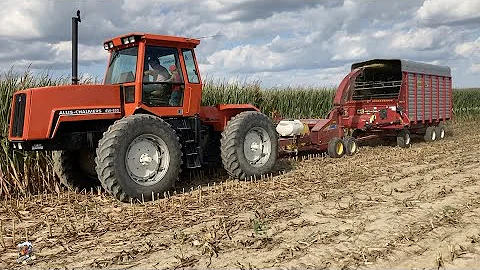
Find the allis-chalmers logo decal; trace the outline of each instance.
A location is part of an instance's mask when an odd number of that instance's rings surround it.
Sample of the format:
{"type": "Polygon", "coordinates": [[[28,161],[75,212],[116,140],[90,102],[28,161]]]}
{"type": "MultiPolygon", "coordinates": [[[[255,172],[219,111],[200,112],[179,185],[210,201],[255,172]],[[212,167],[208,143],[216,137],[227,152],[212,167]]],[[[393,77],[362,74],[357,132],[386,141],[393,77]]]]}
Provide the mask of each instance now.
{"type": "Polygon", "coordinates": [[[59,116],[64,115],[79,115],[98,114],[117,113],[121,113],[120,108],[98,108],[96,109],[82,109],[66,110],[62,110],[58,111],[59,116]]]}

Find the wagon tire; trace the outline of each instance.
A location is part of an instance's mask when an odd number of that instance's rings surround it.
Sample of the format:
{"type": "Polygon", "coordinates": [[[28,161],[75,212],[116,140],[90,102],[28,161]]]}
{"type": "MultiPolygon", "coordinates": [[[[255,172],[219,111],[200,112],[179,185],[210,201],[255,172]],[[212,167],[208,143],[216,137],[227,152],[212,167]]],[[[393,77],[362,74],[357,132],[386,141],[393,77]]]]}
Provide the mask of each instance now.
{"type": "Polygon", "coordinates": [[[402,129],[397,135],[397,145],[402,148],[410,148],[411,146],[411,140],[410,133],[408,129],[402,129]]]}
{"type": "Polygon", "coordinates": [[[231,118],[221,135],[220,143],[221,147],[221,156],[223,165],[228,174],[234,178],[243,179],[253,176],[259,176],[271,172],[277,160],[278,150],[278,136],[272,120],[262,113],[254,111],[244,111],[231,118]]]}
{"type": "Polygon", "coordinates": [[[432,126],[429,126],[428,128],[427,126],[424,137],[425,142],[432,142],[436,140],[437,139],[436,128],[432,126]]]}
{"type": "Polygon", "coordinates": [[[100,181],[103,187],[118,200],[125,202],[134,199],[150,200],[174,187],[179,175],[182,162],[181,156],[182,154],[178,136],[167,122],[155,116],[143,114],[137,114],[120,119],[110,126],[101,139],[97,148],[96,169],[100,181]]]}
{"type": "Polygon", "coordinates": [[[445,126],[441,124],[442,125],[438,125],[435,129],[436,133],[436,139],[438,140],[442,140],[444,139],[446,135],[446,131],[445,126]]]}
{"type": "Polygon", "coordinates": [[[357,140],[353,137],[348,136],[344,138],[344,140],[345,154],[351,156],[355,154],[358,150],[358,147],[357,140]]]}
{"type": "Polygon", "coordinates": [[[329,156],[333,158],[338,158],[342,157],[345,153],[345,144],[343,140],[337,137],[334,137],[329,141],[327,151],[329,156]]]}

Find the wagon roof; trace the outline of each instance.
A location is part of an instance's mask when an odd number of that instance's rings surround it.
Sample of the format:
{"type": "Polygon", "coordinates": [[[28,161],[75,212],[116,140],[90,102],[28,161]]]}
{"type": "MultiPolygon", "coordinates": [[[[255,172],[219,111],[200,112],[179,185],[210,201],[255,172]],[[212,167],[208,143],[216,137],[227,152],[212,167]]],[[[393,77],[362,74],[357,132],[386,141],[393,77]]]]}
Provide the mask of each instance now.
{"type": "Polygon", "coordinates": [[[443,76],[451,77],[451,69],[447,66],[443,66],[413,61],[408,60],[396,59],[374,59],[369,61],[360,62],[352,64],[352,70],[356,68],[368,65],[379,64],[386,64],[395,65],[401,67],[401,72],[407,72],[432,75],[443,76]]]}

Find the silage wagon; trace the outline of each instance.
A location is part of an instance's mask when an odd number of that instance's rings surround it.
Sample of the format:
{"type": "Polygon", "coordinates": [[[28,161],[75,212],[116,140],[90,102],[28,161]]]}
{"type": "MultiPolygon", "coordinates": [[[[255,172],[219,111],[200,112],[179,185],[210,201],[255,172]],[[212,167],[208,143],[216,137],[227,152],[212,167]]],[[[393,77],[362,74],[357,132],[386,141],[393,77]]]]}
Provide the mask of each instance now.
{"type": "Polygon", "coordinates": [[[406,148],[411,146],[411,134],[423,135],[426,142],[430,142],[443,139],[445,135],[444,122],[452,118],[452,85],[451,72],[449,67],[396,59],[375,59],[353,64],[351,72],[342,80],[336,92],[333,102],[334,106],[328,115],[327,119],[313,119],[283,120],[278,122],[277,131],[280,135],[279,144],[281,153],[294,153],[312,150],[327,150],[329,155],[333,157],[339,157],[345,154],[353,154],[357,149],[357,140],[381,136],[396,136],[398,146],[406,148]]]}

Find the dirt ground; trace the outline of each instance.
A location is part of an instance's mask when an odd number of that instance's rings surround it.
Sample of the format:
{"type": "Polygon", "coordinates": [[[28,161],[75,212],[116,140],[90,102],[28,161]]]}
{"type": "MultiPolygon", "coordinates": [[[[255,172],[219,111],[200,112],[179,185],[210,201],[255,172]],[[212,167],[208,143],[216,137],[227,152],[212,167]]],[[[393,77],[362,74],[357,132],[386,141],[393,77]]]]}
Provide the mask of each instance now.
{"type": "Polygon", "coordinates": [[[302,160],[281,160],[278,173],[268,177],[239,182],[225,177],[204,177],[186,180],[168,198],[145,203],[123,204],[96,190],[83,194],[63,192],[15,200],[3,200],[0,209],[1,228],[0,257],[0,268],[97,268],[134,269],[223,268],[251,269],[260,268],[425,268],[430,269],[475,268],[480,266],[480,130],[475,123],[451,125],[446,140],[426,144],[418,138],[410,149],[401,149],[386,141],[379,145],[361,147],[357,156],[335,159],[319,156],[309,156],[302,160]],[[36,258],[27,265],[17,264],[14,244],[28,240],[32,242],[36,258]]]}

